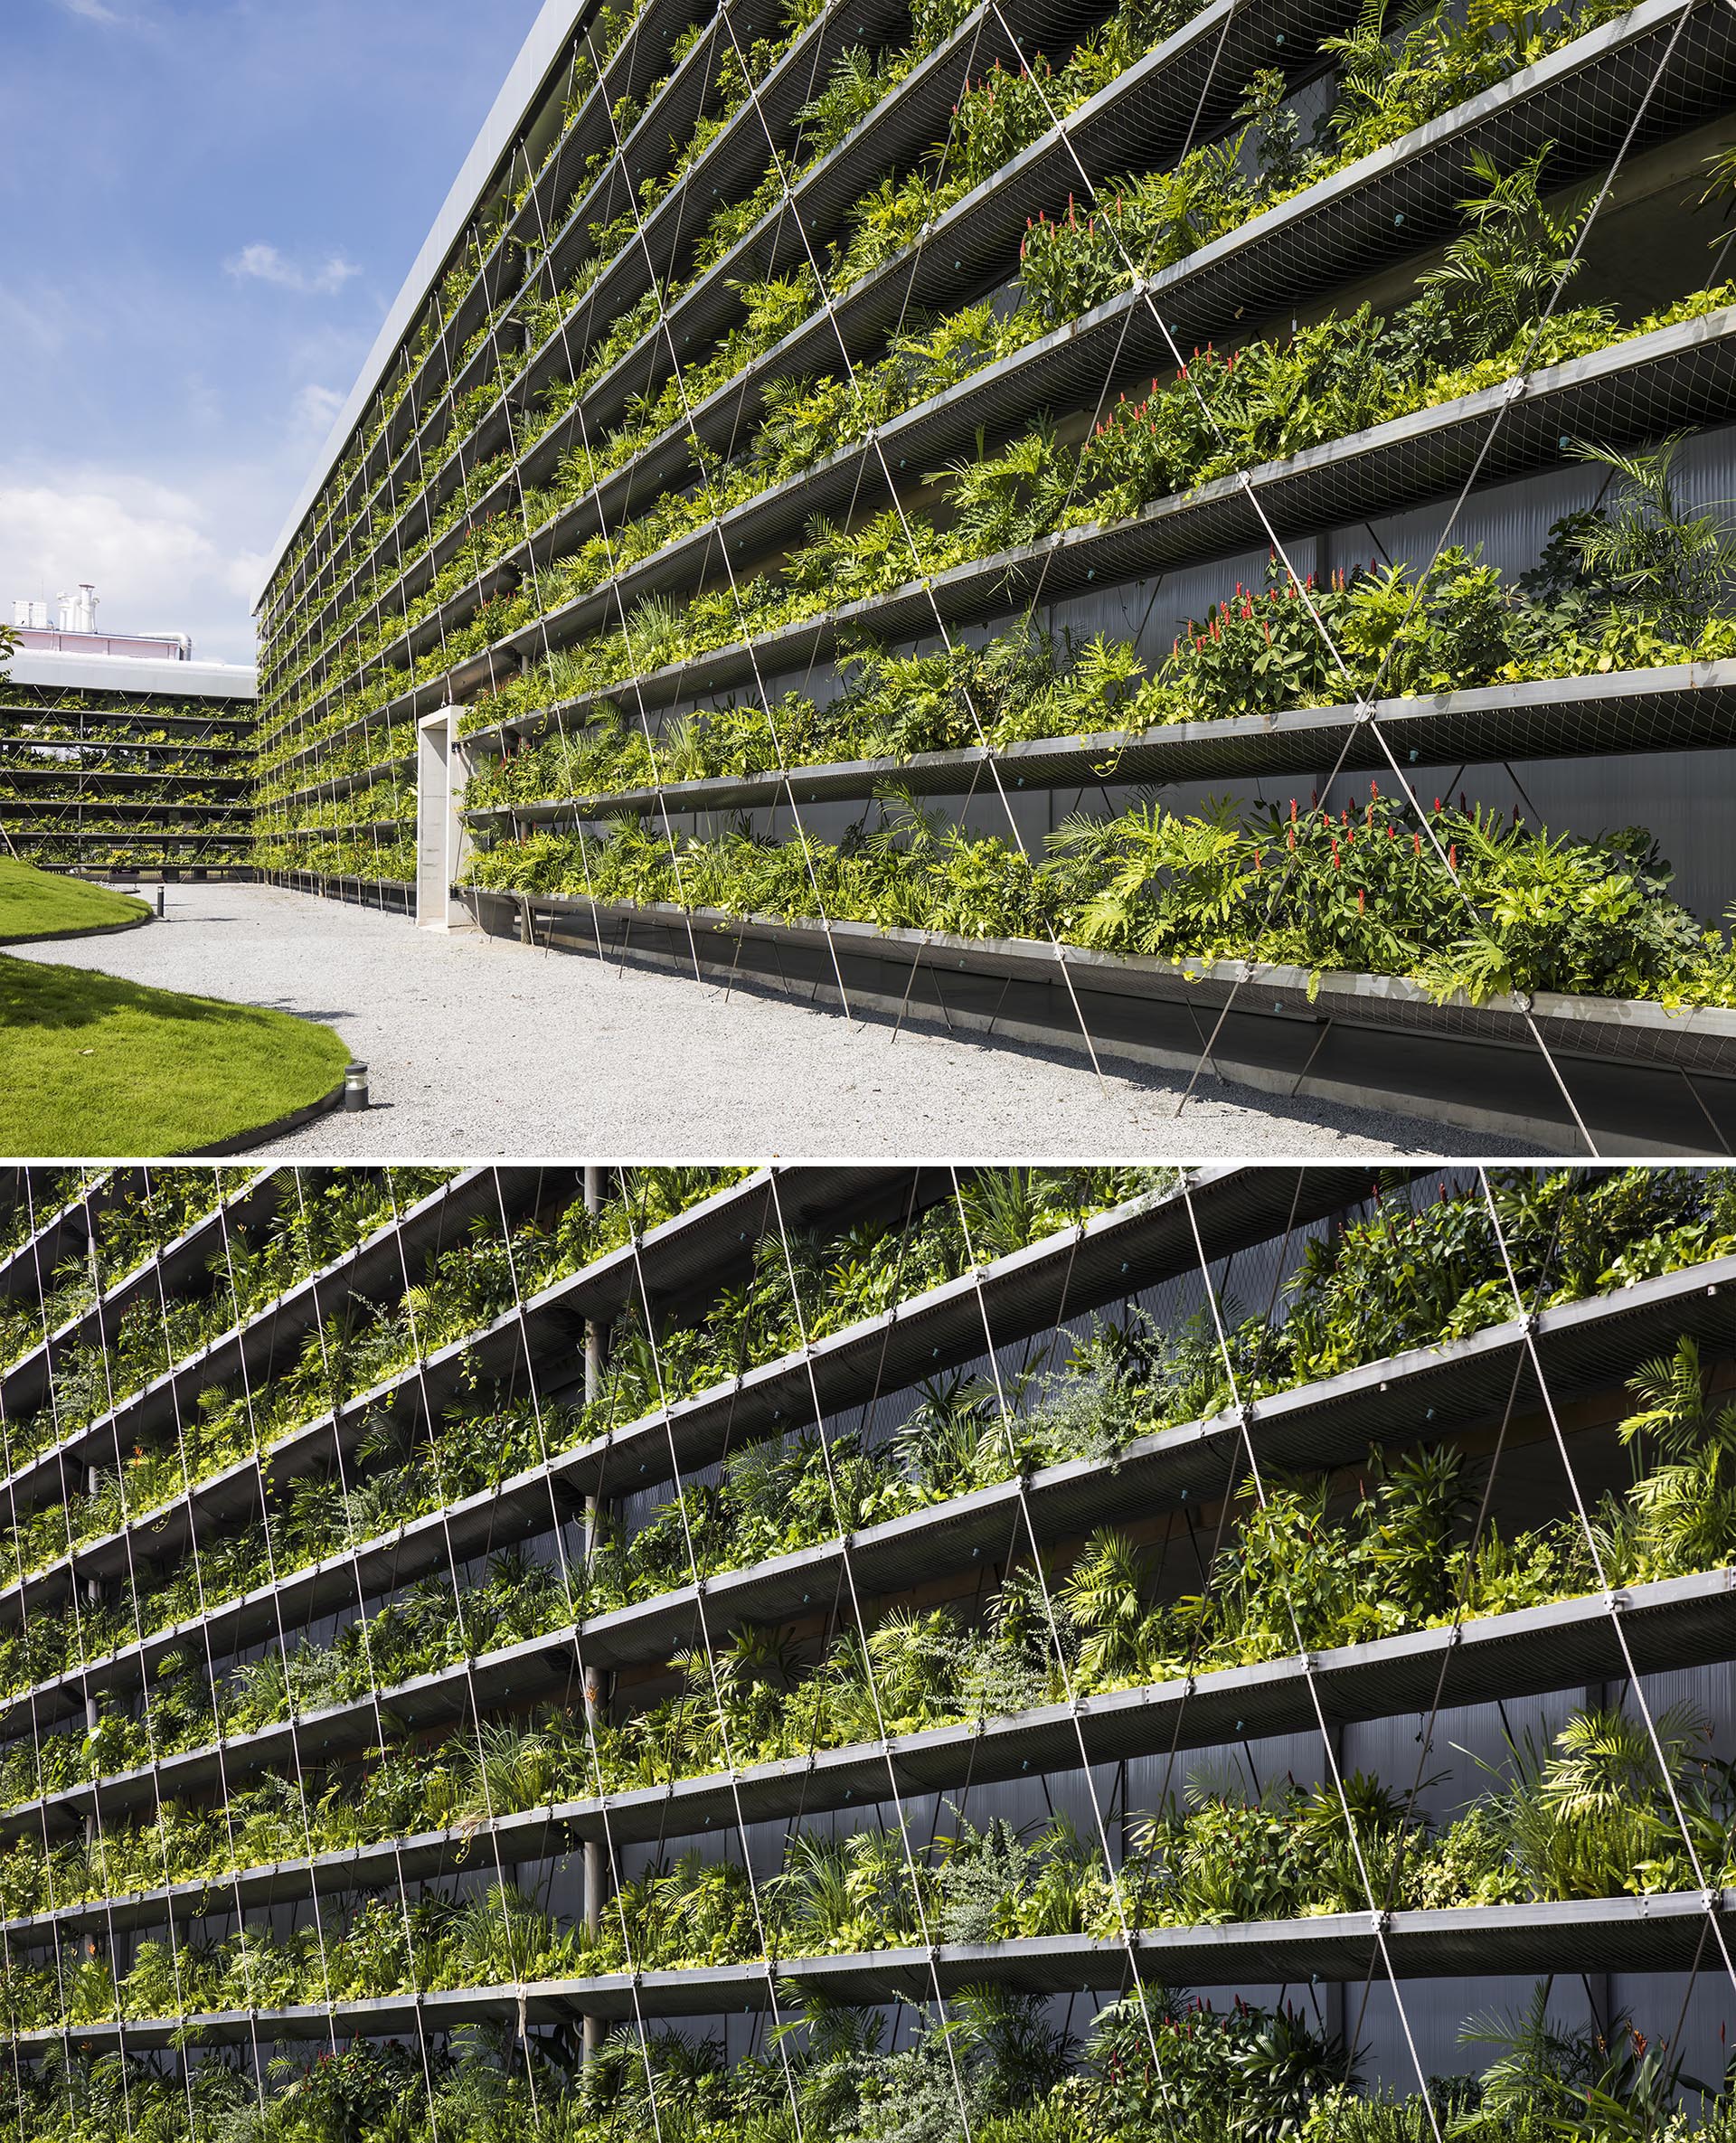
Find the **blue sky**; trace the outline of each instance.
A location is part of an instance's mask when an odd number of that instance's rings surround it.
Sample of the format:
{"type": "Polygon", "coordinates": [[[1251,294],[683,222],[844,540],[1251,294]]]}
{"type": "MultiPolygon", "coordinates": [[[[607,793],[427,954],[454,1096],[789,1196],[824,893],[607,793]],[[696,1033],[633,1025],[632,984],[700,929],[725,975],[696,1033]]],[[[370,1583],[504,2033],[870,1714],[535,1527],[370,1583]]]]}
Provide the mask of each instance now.
{"type": "Polygon", "coordinates": [[[109,628],[184,629],[212,658],[251,659],[250,607],[268,553],[392,301],[539,7],[539,0],[4,0],[0,48],[0,208],[7,240],[0,290],[0,604],[93,580],[109,628]]]}

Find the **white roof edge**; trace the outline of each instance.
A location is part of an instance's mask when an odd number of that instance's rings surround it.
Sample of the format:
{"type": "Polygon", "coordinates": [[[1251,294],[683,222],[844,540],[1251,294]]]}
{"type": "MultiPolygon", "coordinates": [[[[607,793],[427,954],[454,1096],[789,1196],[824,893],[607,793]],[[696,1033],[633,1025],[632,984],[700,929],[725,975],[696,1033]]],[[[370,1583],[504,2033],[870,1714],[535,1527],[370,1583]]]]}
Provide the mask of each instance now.
{"type": "Polygon", "coordinates": [[[1,674],[10,684],[84,691],[127,691],[183,697],[222,697],[250,700],[257,698],[257,673],[255,666],[21,650],[1,674]]]}
{"type": "Polygon", "coordinates": [[[432,288],[453,243],[469,219],[489,177],[542,80],[591,0],[546,0],[388,313],[357,380],[287,519],[264,574],[253,607],[258,611],[307,512],[343,451],[348,437],[415,315],[432,288]]]}

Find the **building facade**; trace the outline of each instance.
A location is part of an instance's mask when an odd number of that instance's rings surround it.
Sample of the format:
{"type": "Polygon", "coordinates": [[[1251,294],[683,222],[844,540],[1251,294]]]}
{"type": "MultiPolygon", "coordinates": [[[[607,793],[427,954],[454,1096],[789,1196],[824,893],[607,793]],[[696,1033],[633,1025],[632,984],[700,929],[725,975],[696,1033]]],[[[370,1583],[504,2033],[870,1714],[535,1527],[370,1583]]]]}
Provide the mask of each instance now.
{"type": "Polygon", "coordinates": [[[1712,0],[1370,28],[1348,4],[887,5],[602,10],[551,0],[445,206],[287,531],[261,601],[261,866],[457,922],[899,1014],[1228,1074],[1264,1088],[1383,1098],[1528,1136],[1639,1130],[1672,1151],[1733,1135],[1728,941],[1701,939],[1730,905],[1731,604],[1723,531],[1731,488],[1723,165],[1736,44],[1712,0]],[[1610,1005],[1693,1005],[1684,1027],[1610,1005]]]}
{"type": "Polygon", "coordinates": [[[1722,2077],[1731,2014],[1731,1546],[1718,1478],[1731,1386],[1736,1206],[1722,1171],[1368,1173],[1364,1168],[1010,1171],[806,1166],[750,1170],[546,1168],[10,1171],[0,1264],[7,1558],[0,1596],[0,1931],[20,2133],[160,2134],[272,2107],[300,2135],[491,2132],[477,2108],[561,2133],[690,2134],[705,2118],[881,2138],[922,2130],[1117,2134],[1423,2134],[1474,2110],[1550,2119],[1599,2088],[1635,2119],[1722,2077]],[[1330,2115],[1346,2084],[1387,2110],[1330,2115]]]}
{"type": "Polygon", "coordinates": [[[247,666],[194,661],[165,635],[149,657],[109,653],[95,632],[66,635],[21,633],[24,645],[0,677],[0,826],[5,853],[42,868],[96,876],[206,878],[251,874],[255,672],[247,666]],[[65,645],[45,649],[30,643],[56,637],[65,645]]]}

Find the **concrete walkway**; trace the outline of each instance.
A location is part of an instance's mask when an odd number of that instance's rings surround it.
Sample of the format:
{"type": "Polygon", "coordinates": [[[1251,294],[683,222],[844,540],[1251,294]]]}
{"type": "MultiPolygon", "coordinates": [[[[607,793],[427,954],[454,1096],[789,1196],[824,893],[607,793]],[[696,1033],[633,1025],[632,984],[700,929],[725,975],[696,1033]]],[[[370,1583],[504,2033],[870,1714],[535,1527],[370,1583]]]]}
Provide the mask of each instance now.
{"type": "Polygon", "coordinates": [[[768,995],[733,994],[673,975],[616,968],[471,933],[428,934],[396,917],[265,886],[192,884],[167,888],[165,920],[131,935],[38,949],[30,957],[96,968],[143,983],[281,1008],[333,1024],[370,1070],[374,1107],[365,1115],[326,1117],[269,1150],[299,1158],[474,1158],[592,1156],[665,1161],[752,1157],[1233,1157],[1448,1156],[1505,1151],[1500,1142],[1444,1126],[1313,1100],[1275,1101],[1203,1081],[1180,1118],[1174,1113],[1184,1081],[1132,1066],[1109,1072],[1106,1091],[1088,1065],[1060,1053],[844,1019],[768,995]]]}

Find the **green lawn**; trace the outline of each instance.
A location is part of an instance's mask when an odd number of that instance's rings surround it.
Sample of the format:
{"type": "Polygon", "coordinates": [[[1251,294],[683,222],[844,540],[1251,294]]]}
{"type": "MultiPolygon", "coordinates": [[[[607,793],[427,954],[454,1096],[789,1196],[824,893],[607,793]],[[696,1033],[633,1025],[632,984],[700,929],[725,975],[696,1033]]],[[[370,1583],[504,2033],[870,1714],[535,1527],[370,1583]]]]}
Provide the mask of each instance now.
{"type": "Polygon", "coordinates": [[[97,972],[0,956],[0,1154],[44,1158],[152,1157],[197,1149],[262,1125],[326,1095],[340,1081],[350,1053],[334,1030],[282,1013],[149,988],[97,972]]]}
{"type": "Polygon", "coordinates": [[[46,873],[9,858],[0,857],[0,943],[66,937],[125,923],[149,913],[148,903],[82,881],[46,873]]]}

